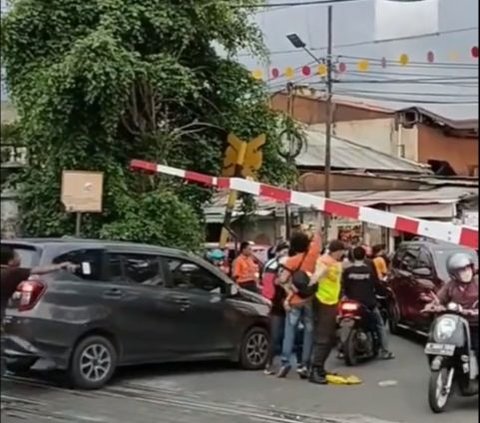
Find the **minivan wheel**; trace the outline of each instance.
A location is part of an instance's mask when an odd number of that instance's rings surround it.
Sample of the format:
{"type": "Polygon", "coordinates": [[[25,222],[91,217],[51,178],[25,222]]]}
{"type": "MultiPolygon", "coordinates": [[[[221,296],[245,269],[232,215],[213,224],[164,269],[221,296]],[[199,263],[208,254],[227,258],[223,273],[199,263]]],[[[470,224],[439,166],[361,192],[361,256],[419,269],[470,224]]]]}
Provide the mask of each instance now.
{"type": "Polygon", "coordinates": [[[265,368],[268,358],[270,345],[270,341],[268,333],[264,328],[256,327],[249,330],[245,336],[244,336],[240,350],[240,363],[241,367],[247,370],[257,370],[265,368]]]}
{"type": "Polygon", "coordinates": [[[117,354],[115,348],[109,340],[102,336],[90,336],[80,341],[75,348],[72,357],[69,372],[71,381],[74,387],[90,390],[103,387],[111,378],[115,370],[117,362],[117,354]]]}
{"type": "Polygon", "coordinates": [[[388,324],[390,333],[395,335],[399,333],[399,329],[398,324],[400,320],[400,313],[398,307],[394,301],[389,302],[388,311],[388,324]]]}

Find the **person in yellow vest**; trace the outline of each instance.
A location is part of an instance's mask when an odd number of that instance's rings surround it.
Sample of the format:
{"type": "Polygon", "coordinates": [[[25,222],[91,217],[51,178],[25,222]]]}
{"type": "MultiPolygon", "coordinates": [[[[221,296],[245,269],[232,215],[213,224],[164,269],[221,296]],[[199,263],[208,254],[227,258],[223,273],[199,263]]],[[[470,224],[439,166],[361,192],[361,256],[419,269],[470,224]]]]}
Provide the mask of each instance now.
{"type": "Polygon", "coordinates": [[[311,284],[317,284],[317,289],[316,294],[313,300],[314,316],[314,337],[313,342],[312,365],[309,381],[318,384],[327,384],[327,373],[325,370],[325,364],[336,341],[336,325],[337,309],[341,294],[342,264],[342,260],[346,253],[345,245],[340,240],[334,240],[329,243],[326,254],[324,254],[318,258],[315,271],[311,279],[311,284]]]}

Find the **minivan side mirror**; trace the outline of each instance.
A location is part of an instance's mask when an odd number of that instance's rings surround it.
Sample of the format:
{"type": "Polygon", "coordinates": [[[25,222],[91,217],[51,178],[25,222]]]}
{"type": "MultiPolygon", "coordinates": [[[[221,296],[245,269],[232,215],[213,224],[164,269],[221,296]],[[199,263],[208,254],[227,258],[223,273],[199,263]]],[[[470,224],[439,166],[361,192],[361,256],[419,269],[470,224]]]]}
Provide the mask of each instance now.
{"type": "Polygon", "coordinates": [[[431,270],[427,267],[421,267],[413,270],[413,274],[416,276],[423,277],[428,277],[432,276],[432,274],[431,270]]]}
{"type": "Polygon", "coordinates": [[[228,297],[233,297],[239,294],[239,289],[237,285],[233,283],[230,284],[227,284],[226,289],[226,293],[228,297]]]}

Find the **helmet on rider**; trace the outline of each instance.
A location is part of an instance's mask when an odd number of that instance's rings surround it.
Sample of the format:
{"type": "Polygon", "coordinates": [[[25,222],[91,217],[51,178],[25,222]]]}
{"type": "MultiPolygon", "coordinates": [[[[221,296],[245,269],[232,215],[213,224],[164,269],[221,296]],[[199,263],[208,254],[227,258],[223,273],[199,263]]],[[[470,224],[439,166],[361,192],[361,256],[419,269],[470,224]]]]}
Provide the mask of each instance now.
{"type": "Polygon", "coordinates": [[[207,253],[207,259],[213,263],[223,261],[225,258],[225,254],[222,250],[218,249],[214,249],[214,250],[207,253]]]}
{"type": "Polygon", "coordinates": [[[472,258],[468,254],[462,253],[455,253],[448,259],[447,264],[447,268],[448,272],[453,279],[460,282],[465,283],[469,283],[473,280],[474,274],[474,263],[472,258]]]}

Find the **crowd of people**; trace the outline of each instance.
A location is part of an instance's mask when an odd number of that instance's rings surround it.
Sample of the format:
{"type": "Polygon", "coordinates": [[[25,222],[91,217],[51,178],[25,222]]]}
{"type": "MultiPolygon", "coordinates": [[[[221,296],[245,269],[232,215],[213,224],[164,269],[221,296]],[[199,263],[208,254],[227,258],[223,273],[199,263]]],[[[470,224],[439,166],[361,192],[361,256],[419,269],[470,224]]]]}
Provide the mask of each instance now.
{"type": "MultiPolygon", "coordinates": [[[[302,227],[293,233],[289,241],[280,243],[270,251],[270,258],[261,270],[253,256],[251,242],[241,242],[239,254],[232,264],[231,276],[241,288],[260,293],[271,302],[271,329],[272,343],[270,355],[265,373],[274,374],[281,378],[287,377],[292,368],[293,355],[295,354],[297,363],[296,369],[299,376],[313,383],[327,384],[327,372],[324,365],[336,343],[337,319],[338,305],[343,297],[358,301],[364,305],[376,327],[381,347],[380,358],[391,359],[395,357],[388,349],[386,331],[377,304],[376,295],[388,270],[388,259],[384,245],[374,246],[371,250],[359,244],[346,246],[341,240],[333,240],[323,247],[320,232],[315,233],[308,227],[302,227]],[[276,356],[280,356],[280,365],[275,369],[274,364],[276,356]]],[[[217,253],[217,264],[224,262],[217,253]]]]}

